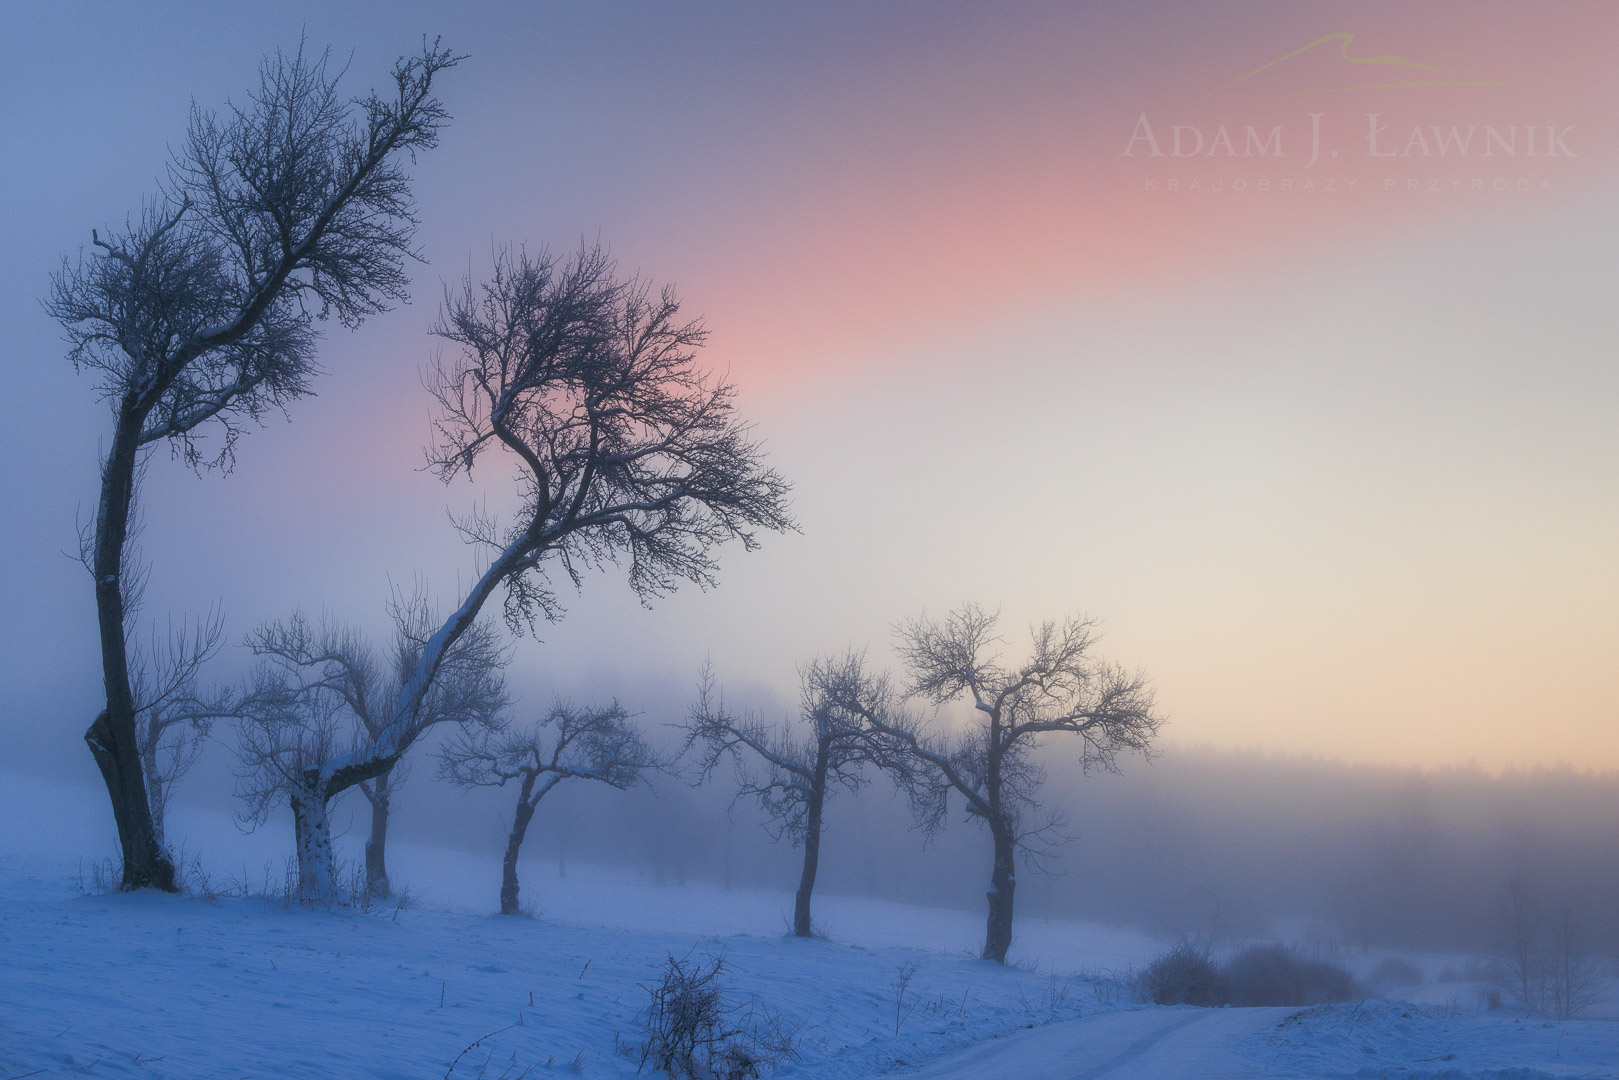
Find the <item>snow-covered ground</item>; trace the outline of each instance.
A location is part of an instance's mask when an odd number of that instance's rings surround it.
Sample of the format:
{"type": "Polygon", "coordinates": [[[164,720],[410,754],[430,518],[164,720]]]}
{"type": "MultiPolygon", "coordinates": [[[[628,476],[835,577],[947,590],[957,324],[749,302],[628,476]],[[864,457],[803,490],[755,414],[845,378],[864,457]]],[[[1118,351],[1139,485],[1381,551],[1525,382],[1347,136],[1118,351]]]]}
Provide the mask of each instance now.
{"type": "Polygon", "coordinates": [[[977,1080],[984,1077],[1017,1077],[1021,1080],[1160,1080],[1298,1080],[1302,1078],[1352,1078],[1364,1080],[1540,1080],[1550,1077],[1612,1077],[1619,1074],[1619,1043],[1612,1021],[1582,1021],[1558,1024],[1472,1017],[1459,1019],[1403,1002],[1376,1001],[1314,1008],[1158,1009],[1107,1011],[986,1042],[946,1056],[913,1074],[914,1080],[977,1080]]]}
{"type": "MultiPolygon", "coordinates": [[[[667,957],[724,957],[733,996],[763,1003],[796,1032],[800,1057],[777,1076],[848,1078],[921,1070],[929,1077],[1181,1076],[1534,1078],[1545,1076],[1619,1076],[1619,1024],[1596,1021],[1548,1025],[1445,1008],[1376,1002],[1317,1010],[1170,1010],[1132,1006],[1106,974],[1142,963],[1164,947],[1144,934],[1082,923],[1020,919],[1013,968],[986,964],[971,954],[982,932],[981,915],[828,895],[816,903],[830,940],[800,941],[783,934],[790,896],[698,884],[657,886],[628,871],[573,865],[562,879],[553,863],[525,864],[524,898],[538,909],[535,918],[496,917],[497,860],[397,843],[390,868],[416,899],[362,913],[292,909],[261,896],[85,895],[90,865],[107,843],[98,794],[22,777],[0,778],[0,1077],[443,1077],[545,1075],[635,1075],[647,992],[667,957]],[[915,971],[901,998],[895,984],[910,967],[915,971]]],[[[243,837],[224,814],[182,810],[171,827],[221,892],[278,886],[287,838],[277,829],[243,837]]]]}

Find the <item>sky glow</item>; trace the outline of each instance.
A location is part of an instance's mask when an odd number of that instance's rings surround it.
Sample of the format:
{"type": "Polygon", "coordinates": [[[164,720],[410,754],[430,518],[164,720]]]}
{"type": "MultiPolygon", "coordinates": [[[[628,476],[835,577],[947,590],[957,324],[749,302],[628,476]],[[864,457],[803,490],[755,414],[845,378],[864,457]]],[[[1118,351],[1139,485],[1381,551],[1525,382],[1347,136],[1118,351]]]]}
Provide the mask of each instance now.
{"type": "Polygon", "coordinates": [[[9,211],[0,242],[0,297],[8,332],[3,623],[1,720],[67,770],[92,771],[78,739],[99,698],[93,607],[84,571],[61,555],[94,497],[97,442],[110,425],[37,301],[59,259],[137,209],[184,132],[187,110],[241,95],[265,51],[331,44],[358,96],[427,31],[470,57],[443,82],[453,124],[416,171],[426,266],[415,268],[414,304],[326,338],[318,395],[244,440],[234,474],[196,478],[160,450],[147,475],[149,618],[223,606],[232,638],[297,607],[381,625],[389,586],[422,580],[446,602],[476,569],[444,513],[506,498],[501,466],[447,489],[421,469],[430,403],[418,380],[442,288],[487,273],[492,246],[569,247],[596,237],[710,323],[709,362],[729,372],[794,493],[803,533],[724,553],[718,591],[688,589],[644,612],[614,574],[590,581],[540,647],[523,642],[513,683],[533,701],[557,691],[660,700],[686,691],[704,657],[763,701],[793,702],[797,663],[854,645],[885,661],[893,622],[970,599],[1003,610],[1014,650],[1028,621],[1081,609],[1104,619],[1107,655],[1153,676],[1175,741],[1403,764],[1619,768],[1619,497],[1613,253],[1619,249],[1619,82],[1611,73],[1619,10],[1606,4],[1092,6],[506,6],[448,22],[435,5],[287,5],[241,13],[213,5],[7,7],[0,22],[16,56],[0,73],[0,181],[9,211]]]}

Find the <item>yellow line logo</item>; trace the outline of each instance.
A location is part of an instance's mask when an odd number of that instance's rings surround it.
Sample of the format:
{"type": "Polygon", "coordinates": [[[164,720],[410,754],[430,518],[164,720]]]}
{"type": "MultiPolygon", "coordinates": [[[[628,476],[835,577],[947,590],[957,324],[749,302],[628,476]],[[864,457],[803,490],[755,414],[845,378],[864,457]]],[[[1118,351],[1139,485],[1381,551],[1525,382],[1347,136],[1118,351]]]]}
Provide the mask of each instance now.
{"type": "MultiPolygon", "coordinates": [[[[1352,56],[1349,51],[1356,34],[1344,32],[1327,35],[1272,60],[1203,95],[1199,100],[1206,100],[1289,60],[1334,42],[1340,42],[1339,58],[1350,64],[1397,68],[1440,75],[1444,69],[1442,65],[1417,62],[1401,56],[1352,56]]],[[[1401,87],[1511,87],[1509,82],[1437,78],[1423,78],[1419,76],[1407,80],[1361,83],[1275,95],[1265,100],[1278,100],[1359,90],[1401,87]]],[[[1467,74],[1477,71],[1478,61],[1457,54],[1440,54],[1462,60],[1468,65],[1467,74]]]]}

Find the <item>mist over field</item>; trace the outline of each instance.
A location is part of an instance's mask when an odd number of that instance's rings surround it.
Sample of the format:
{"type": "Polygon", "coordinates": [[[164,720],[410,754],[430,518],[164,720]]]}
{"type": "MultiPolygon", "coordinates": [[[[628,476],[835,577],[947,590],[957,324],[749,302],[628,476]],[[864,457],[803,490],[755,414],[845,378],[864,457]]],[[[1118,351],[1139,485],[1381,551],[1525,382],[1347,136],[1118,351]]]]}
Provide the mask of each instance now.
{"type": "MultiPolygon", "coordinates": [[[[1043,866],[1019,868],[1019,910],[1033,916],[1115,923],[1174,940],[1185,937],[1225,946],[1247,939],[1282,939],[1313,949],[1350,952],[1370,947],[1482,954],[1499,944],[1502,905],[1513,880],[1528,882],[1549,910],[1569,910],[1594,948],[1619,950],[1610,897],[1619,889],[1619,776],[1552,767],[1493,775],[1478,769],[1421,770],[1171,745],[1151,764],[1136,761],[1120,776],[1082,776],[1057,747],[1047,754],[1048,803],[1065,814],[1070,837],[1043,866]]],[[[563,785],[542,803],[524,850],[525,889],[540,909],[558,871],[593,865],[623,868],[652,883],[675,887],[699,883],[779,893],[789,906],[801,856],[788,842],[773,842],[755,803],[737,801],[728,771],[699,788],[667,775],[626,793],[563,785]]],[[[947,828],[930,842],[914,826],[907,803],[884,778],[875,775],[867,788],[831,800],[817,890],[979,913],[987,881],[990,843],[979,826],[956,810],[947,828]]],[[[434,761],[424,754],[397,799],[395,838],[485,856],[490,904],[498,885],[498,859],[512,814],[510,790],[456,791],[433,779],[434,761]]],[[[219,754],[199,768],[186,800],[230,812],[228,764],[219,754]]],[[[352,847],[367,831],[368,806],[352,797],[334,813],[352,847]]],[[[290,843],[291,823],[283,816],[262,827],[290,843]]],[[[653,738],[674,750],[680,733],[654,731],[653,738]]],[[[668,711],[684,707],[671,695],[668,711]]]]}

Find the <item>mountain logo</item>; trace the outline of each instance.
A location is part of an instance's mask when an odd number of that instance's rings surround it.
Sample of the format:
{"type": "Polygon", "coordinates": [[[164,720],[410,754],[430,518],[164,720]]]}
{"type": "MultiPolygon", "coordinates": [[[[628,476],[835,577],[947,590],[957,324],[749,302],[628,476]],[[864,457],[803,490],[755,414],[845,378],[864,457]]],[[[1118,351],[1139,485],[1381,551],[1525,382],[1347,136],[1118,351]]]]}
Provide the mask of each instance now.
{"type": "Polygon", "coordinates": [[[1326,35],[1271,60],[1204,94],[1198,100],[1207,100],[1308,54],[1325,52],[1330,45],[1338,43],[1338,62],[1318,73],[1317,77],[1328,83],[1345,80],[1339,85],[1320,85],[1268,95],[1266,101],[1376,89],[1412,87],[1511,87],[1511,82],[1478,79],[1479,61],[1454,53],[1441,53],[1424,62],[1397,55],[1359,56],[1352,54],[1351,47],[1356,37],[1354,33],[1341,32],[1326,35]]]}

